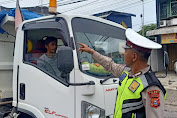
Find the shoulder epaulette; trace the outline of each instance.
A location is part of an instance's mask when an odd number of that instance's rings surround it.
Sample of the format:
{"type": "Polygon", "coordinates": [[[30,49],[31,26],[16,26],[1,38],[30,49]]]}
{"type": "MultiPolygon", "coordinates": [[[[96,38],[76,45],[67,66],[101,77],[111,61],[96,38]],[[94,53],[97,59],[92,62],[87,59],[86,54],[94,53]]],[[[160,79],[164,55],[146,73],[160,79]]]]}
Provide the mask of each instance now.
{"type": "Polygon", "coordinates": [[[144,74],[147,81],[148,85],[146,88],[150,86],[157,86],[161,89],[165,96],[166,91],[164,87],[163,87],[161,83],[152,71],[148,71],[148,72],[144,74]]]}

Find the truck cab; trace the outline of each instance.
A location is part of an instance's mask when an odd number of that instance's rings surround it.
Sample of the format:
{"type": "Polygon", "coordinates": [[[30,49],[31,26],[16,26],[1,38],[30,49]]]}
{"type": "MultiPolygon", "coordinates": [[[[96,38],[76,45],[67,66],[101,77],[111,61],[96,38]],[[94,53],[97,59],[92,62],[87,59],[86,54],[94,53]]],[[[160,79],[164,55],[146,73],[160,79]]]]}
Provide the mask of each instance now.
{"type": "Polygon", "coordinates": [[[121,47],[126,43],[125,30],[121,25],[99,18],[93,16],[65,15],[59,14],[57,15],[47,16],[35,19],[24,21],[18,28],[16,36],[13,63],[13,74],[11,79],[12,83],[11,89],[13,93],[10,97],[6,98],[12,98],[12,107],[16,108],[17,114],[22,113],[17,117],[23,117],[24,113],[26,118],[89,118],[113,118],[114,110],[119,79],[114,76],[109,72],[108,72],[92,58],[92,55],[85,53],[80,53],[78,50],[79,46],[76,42],[80,42],[86,44],[93,49],[98,52],[113,59],[114,63],[123,64],[124,60],[123,54],[125,50],[121,47]],[[45,41],[47,37],[53,37],[57,38],[57,47],[56,52],[52,58],[55,57],[56,62],[51,63],[46,59],[42,58],[42,56],[46,56],[47,51],[45,41]],[[70,71],[64,72],[69,68],[70,71]]]}

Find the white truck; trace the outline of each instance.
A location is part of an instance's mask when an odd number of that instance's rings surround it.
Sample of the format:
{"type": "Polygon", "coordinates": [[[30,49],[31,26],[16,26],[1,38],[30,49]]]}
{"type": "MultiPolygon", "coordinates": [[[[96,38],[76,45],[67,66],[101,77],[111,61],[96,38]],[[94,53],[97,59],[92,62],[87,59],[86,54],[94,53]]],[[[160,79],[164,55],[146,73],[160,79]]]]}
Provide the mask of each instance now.
{"type": "MultiPolygon", "coordinates": [[[[104,70],[104,68],[92,59],[92,56],[86,53],[82,53],[78,52],[79,45],[76,43],[79,42],[84,43],[102,54],[110,57],[117,63],[123,63],[123,52],[122,45],[126,43],[125,32],[125,28],[118,24],[113,22],[92,16],[68,15],[58,14],[25,21],[18,28],[15,38],[6,37],[0,34],[0,90],[0,118],[113,118],[116,97],[118,84],[119,79],[115,77],[110,73],[104,70]],[[52,66],[44,60],[40,59],[40,56],[46,52],[44,42],[45,38],[50,36],[56,37],[58,41],[57,46],[58,46],[57,53],[57,66],[62,74],[57,78],[56,73],[52,73],[37,65],[39,60],[50,66],[52,71],[54,71],[52,66]]],[[[7,25],[7,30],[13,27],[7,25]]],[[[9,22],[9,24],[14,24],[13,22],[9,22]]]]}

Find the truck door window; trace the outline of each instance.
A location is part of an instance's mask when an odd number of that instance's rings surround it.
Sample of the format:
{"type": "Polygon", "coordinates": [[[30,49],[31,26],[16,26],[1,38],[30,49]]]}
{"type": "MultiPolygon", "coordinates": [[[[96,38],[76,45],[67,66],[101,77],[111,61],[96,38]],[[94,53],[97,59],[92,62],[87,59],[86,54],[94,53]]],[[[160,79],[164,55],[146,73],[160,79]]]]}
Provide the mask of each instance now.
{"type": "MultiPolygon", "coordinates": [[[[113,26],[107,24],[92,20],[80,18],[74,18],[72,21],[74,36],[77,42],[79,42],[83,43],[87,45],[91,48],[95,50],[103,55],[107,56],[113,59],[115,63],[123,64],[124,62],[124,55],[123,57],[124,49],[121,47],[125,44],[126,40],[125,35],[125,30],[121,28],[113,26]]],[[[100,77],[104,77],[111,76],[111,73],[108,72],[104,70],[104,68],[96,62],[95,62],[90,54],[84,52],[84,53],[81,54],[79,51],[78,55],[79,57],[80,69],[87,74],[94,76],[100,77]]]]}
{"type": "Polygon", "coordinates": [[[34,30],[26,30],[25,33],[25,37],[24,56],[24,61],[28,64],[29,64],[38,68],[49,75],[55,78],[57,78],[57,80],[65,81],[64,78],[61,77],[61,72],[58,70],[57,65],[57,49],[61,46],[67,45],[67,44],[64,39],[63,32],[57,29],[36,29],[34,30]]]}

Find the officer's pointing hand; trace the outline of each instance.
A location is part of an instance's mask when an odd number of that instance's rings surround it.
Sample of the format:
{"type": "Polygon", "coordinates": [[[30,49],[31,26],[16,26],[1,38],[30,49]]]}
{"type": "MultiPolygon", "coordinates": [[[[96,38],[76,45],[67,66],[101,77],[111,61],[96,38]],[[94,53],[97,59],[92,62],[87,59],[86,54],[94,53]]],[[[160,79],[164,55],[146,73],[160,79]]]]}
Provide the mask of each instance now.
{"type": "Polygon", "coordinates": [[[81,51],[81,53],[84,52],[86,52],[90,54],[93,54],[94,50],[90,48],[85,44],[78,42],[79,45],[81,45],[78,50],[79,51],[81,51]]]}

